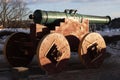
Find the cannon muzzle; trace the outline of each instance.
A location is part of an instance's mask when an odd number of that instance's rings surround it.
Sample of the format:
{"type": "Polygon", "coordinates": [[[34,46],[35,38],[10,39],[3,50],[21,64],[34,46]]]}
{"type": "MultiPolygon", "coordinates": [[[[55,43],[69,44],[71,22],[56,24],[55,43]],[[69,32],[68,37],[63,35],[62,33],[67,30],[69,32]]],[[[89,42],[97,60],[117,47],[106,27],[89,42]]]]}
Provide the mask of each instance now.
{"type": "Polygon", "coordinates": [[[62,20],[66,18],[71,19],[75,19],[81,22],[83,18],[86,19],[88,19],[90,23],[100,23],[104,24],[105,23],[109,23],[111,20],[110,16],[99,16],[87,15],[75,13],[78,11],[76,10],[71,10],[73,9],[69,10],[67,8],[64,12],[50,11],[37,10],[33,13],[35,14],[30,15],[29,18],[34,20],[35,23],[37,23],[45,25],[54,24],[52,23],[56,24],[54,23],[59,22],[62,20]]]}

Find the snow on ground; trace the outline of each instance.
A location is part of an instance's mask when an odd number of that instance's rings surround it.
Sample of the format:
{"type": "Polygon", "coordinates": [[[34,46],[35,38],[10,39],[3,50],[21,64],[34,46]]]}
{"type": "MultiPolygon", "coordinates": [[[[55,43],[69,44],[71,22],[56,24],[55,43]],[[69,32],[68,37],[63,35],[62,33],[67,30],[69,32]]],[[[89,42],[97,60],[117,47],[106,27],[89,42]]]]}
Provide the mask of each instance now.
{"type": "Polygon", "coordinates": [[[108,30],[110,29],[106,29],[103,31],[95,31],[101,34],[103,36],[109,36],[120,35],[120,29],[116,29],[108,30]]]}
{"type": "Polygon", "coordinates": [[[20,32],[29,33],[30,31],[30,29],[28,28],[3,28],[5,29],[0,29],[0,33],[2,31],[7,31],[16,32],[20,32]]]}

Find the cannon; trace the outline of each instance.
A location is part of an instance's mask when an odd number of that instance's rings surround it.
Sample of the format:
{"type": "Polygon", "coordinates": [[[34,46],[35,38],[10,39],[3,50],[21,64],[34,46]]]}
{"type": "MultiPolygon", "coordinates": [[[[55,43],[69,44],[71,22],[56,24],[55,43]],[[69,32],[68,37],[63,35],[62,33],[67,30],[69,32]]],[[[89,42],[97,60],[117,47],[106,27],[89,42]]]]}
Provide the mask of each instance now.
{"type": "Polygon", "coordinates": [[[78,15],[77,10],[67,9],[63,12],[55,11],[51,11],[37,10],[31,15],[28,17],[33,20],[33,23],[30,24],[30,33],[27,34],[27,33],[20,32],[11,34],[6,41],[4,48],[4,54],[9,64],[13,66],[28,66],[32,60],[35,54],[36,56],[37,54],[37,59],[40,66],[43,69],[47,72],[50,73],[54,73],[62,71],[66,67],[67,63],[70,58],[71,54],[71,52],[76,52],[79,54],[80,62],[87,68],[94,68],[99,67],[102,63],[104,59],[105,49],[106,49],[106,45],[104,40],[100,34],[95,32],[90,32],[89,29],[89,24],[95,23],[99,24],[98,23],[106,24],[110,22],[111,20],[109,16],[96,16],[79,14],[78,15]]]}

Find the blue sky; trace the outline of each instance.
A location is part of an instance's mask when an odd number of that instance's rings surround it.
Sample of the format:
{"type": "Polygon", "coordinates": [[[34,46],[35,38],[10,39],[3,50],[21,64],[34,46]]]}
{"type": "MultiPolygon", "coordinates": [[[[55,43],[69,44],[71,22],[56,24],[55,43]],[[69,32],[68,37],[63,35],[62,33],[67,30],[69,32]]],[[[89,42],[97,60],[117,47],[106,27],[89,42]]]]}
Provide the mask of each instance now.
{"type": "Polygon", "coordinates": [[[45,10],[54,11],[64,11],[64,9],[77,9],[78,11],[78,13],[84,14],[95,15],[104,16],[108,15],[112,17],[113,18],[115,18],[120,17],[120,0],[98,0],[100,1],[96,0],[26,0],[28,4],[28,7],[31,8],[29,9],[33,11],[37,9],[45,10]]]}

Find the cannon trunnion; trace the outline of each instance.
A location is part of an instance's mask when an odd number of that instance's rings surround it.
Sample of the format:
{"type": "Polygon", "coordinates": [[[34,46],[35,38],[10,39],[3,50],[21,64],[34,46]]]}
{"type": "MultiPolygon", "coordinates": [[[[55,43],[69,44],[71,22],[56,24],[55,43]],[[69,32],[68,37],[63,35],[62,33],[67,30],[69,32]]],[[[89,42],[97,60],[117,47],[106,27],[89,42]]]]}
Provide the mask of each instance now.
{"type": "Polygon", "coordinates": [[[30,25],[30,32],[29,34],[18,32],[20,33],[13,33],[13,34],[9,36],[4,47],[4,53],[6,57],[6,58],[10,64],[10,65],[15,66],[28,66],[32,60],[32,59],[35,54],[37,55],[37,59],[40,66],[43,69],[47,72],[50,73],[54,73],[59,72],[63,70],[67,64],[70,57],[72,51],[77,52],[78,52],[81,63],[87,68],[92,68],[99,67],[102,63],[104,59],[104,57],[106,46],[105,42],[101,35],[97,33],[93,32],[89,32],[89,24],[92,23],[109,23],[110,21],[110,17],[106,16],[105,17],[101,16],[97,16],[85,15],[76,13],[76,10],[65,10],[64,12],[48,11],[37,10],[33,13],[35,14],[29,15],[30,19],[33,19],[34,22],[35,23],[30,25]]]}

